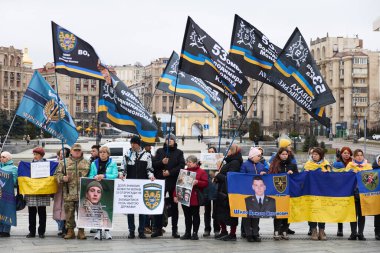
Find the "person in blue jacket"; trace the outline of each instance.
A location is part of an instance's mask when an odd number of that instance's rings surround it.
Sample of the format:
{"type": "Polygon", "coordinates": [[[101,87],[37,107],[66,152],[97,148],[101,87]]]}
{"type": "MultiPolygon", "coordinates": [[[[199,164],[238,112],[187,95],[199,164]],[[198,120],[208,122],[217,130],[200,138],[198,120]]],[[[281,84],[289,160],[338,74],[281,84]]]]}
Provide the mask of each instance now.
{"type": "MultiPolygon", "coordinates": [[[[112,158],[110,158],[111,153],[109,147],[103,146],[99,148],[99,158],[98,158],[91,163],[90,171],[88,176],[89,178],[93,178],[98,181],[100,181],[103,179],[116,179],[118,176],[118,170],[116,162],[112,161],[112,158]]],[[[104,237],[108,240],[112,239],[112,236],[109,230],[105,230],[104,237]]],[[[98,230],[94,238],[95,239],[99,240],[100,238],[101,230],[98,230]]]]}

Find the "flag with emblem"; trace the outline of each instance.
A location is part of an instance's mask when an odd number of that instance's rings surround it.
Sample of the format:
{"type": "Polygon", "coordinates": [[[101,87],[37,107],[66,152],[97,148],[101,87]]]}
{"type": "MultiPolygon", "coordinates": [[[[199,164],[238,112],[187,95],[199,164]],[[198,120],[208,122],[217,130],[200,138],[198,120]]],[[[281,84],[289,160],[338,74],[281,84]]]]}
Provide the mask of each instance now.
{"type": "Polygon", "coordinates": [[[203,30],[189,17],[188,18],[185,33],[183,41],[182,50],[179,65],[179,70],[202,79],[220,87],[221,89],[225,90],[226,94],[234,106],[242,115],[246,112],[242,101],[243,97],[249,86],[249,82],[245,77],[242,71],[237,64],[233,61],[225,50],[211,37],[203,30]]]}
{"type": "Polygon", "coordinates": [[[380,215],[380,186],[379,179],[380,169],[362,171],[356,174],[357,180],[357,184],[359,192],[361,209],[363,216],[376,215],[380,215]]]}
{"type": "Polygon", "coordinates": [[[163,73],[157,84],[157,89],[167,92],[174,95],[174,89],[176,92],[176,96],[184,97],[197,103],[216,116],[218,116],[223,107],[223,93],[218,90],[201,79],[190,75],[178,70],[179,57],[177,53],[173,52],[163,73]]]}
{"type": "Polygon", "coordinates": [[[54,90],[40,74],[38,71],[35,71],[18,108],[16,114],[32,123],[38,127],[71,146],[75,143],[79,136],[75,126],[75,124],[66,106],[58,96],[54,90]]]}
{"type": "Polygon", "coordinates": [[[100,64],[100,60],[93,47],[88,43],[66,29],[53,22],[52,23],[53,47],[55,67],[56,72],[73,77],[80,78],[94,79],[105,80],[98,69],[98,64],[100,64]]]}

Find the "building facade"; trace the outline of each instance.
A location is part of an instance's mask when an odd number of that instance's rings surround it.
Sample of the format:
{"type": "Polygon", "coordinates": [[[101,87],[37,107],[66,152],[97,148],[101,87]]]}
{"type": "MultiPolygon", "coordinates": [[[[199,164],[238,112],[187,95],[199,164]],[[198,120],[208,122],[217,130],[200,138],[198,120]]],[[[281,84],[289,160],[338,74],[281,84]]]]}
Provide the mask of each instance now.
{"type": "Polygon", "coordinates": [[[135,84],[140,83],[141,83],[142,80],[144,75],[144,68],[142,64],[138,62],[133,65],[129,64],[120,66],[113,66],[113,68],[120,80],[122,80],[128,87],[135,84]]]}
{"type": "Polygon", "coordinates": [[[33,74],[32,62],[28,55],[28,51],[29,50],[25,49],[25,54],[21,49],[16,49],[12,46],[8,47],[0,47],[0,108],[10,113],[16,110],[25,92],[33,74]]]}

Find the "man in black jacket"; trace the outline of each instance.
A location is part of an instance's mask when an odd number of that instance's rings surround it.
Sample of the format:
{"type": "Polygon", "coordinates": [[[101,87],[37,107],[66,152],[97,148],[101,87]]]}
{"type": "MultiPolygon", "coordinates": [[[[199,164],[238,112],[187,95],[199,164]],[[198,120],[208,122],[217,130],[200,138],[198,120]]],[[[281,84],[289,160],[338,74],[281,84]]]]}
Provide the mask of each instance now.
{"type": "MultiPolygon", "coordinates": [[[[124,157],[123,161],[124,169],[124,176],[128,179],[146,179],[155,180],[153,172],[152,164],[151,155],[150,153],[141,148],[141,139],[137,136],[133,136],[130,141],[131,145],[131,148],[124,157]]],[[[128,239],[135,239],[135,229],[134,214],[128,214],[128,224],[129,232],[128,239]]],[[[142,214],[139,214],[139,220],[138,235],[140,239],[145,239],[146,237],[144,233],[146,215],[142,214]]]]}
{"type": "MultiPolygon", "coordinates": [[[[185,165],[185,161],[183,151],[177,148],[176,138],[173,134],[169,134],[171,135],[165,137],[165,143],[163,147],[157,150],[156,154],[153,158],[153,162],[154,174],[157,179],[165,179],[165,197],[167,192],[169,193],[169,201],[171,209],[172,219],[172,235],[175,239],[181,237],[178,233],[178,204],[174,203],[173,198],[173,193],[175,188],[178,175],[181,169],[184,169],[185,165]]],[[[162,236],[162,215],[154,215],[154,224],[156,229],[154,233],[152,233],[151,237],[155,237],[162,236]]]]}

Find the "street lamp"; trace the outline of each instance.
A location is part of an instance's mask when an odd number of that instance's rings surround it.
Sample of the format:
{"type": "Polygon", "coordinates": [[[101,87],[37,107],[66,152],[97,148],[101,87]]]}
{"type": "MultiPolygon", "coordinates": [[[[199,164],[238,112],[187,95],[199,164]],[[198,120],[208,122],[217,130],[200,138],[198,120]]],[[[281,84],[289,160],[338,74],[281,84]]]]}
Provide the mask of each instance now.
{"type": "Polygon", "coordinates": [[[364,154],[366,154],[366,149],[367,133],[367,113],[370,108],[371,107],[376,104],[380,104],[380,101],[376,102],[375,102],[367,107],[365,111],[364,126],[364,154]]]}

